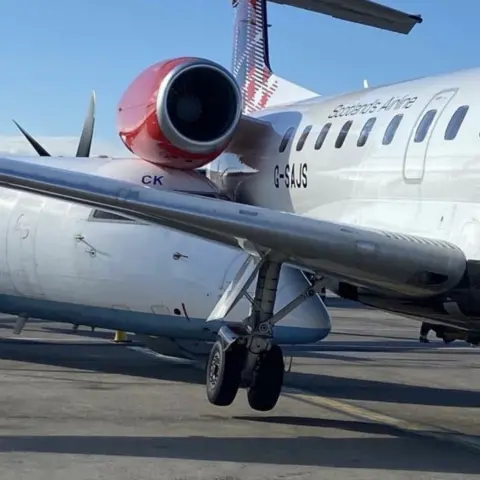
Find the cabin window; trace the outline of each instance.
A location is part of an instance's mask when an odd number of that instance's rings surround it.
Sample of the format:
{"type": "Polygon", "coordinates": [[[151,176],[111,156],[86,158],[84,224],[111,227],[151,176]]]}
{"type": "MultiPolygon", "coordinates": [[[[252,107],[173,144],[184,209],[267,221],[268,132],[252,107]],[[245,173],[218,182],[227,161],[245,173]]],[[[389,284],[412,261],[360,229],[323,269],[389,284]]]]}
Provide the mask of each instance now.
{"type": "Polygon", "coordinates": [[[450,120],[447,126],[444,137],[445,140],[452,140],[456,137],[466,115],[469,108],[469,106],[465,105],[460,107],[455,111],[450,120]]]}
{"type": "Polygon", "coordinates": [[[123,216],[106,211],[97,209],[95,209],[91,215],[92,220],[93,219],[100,220],[106,220],[110,221],[136,223],[135,220],[130,219],[123,216]]]}
{"type": "Polygon", "coordinates": [[[326,123],[323,127],[318,136],[314,146],[315,150],[319,150],[322,146],[330,129],[332,125],[331,123],[326,123]]]}
{"type": "Polygon", "coordinates": [[[347,135],[353,123],[354,122],[350,120],[345,123],[342,127],[335,143],[335,148],[341,148],[343,145],[347,135]]]}
{"type": "Polygon", "coordinates": [[[290,127],[286,132],[284,135],[284,136],[281,141],[279,148],[279,152],[284,152],[287,146],[290,139],[293,135],[295,130],[294,127],[290,127]]]}
{"type": "Polygon", "coordinates": [[[368,119],[363,128],[362,129],[357,142],[357,146],[359,147],[363,147],[366,143],[369,135],[376,121],[376,117],[371,117],[373,118],[368,119]]]}
{"type": "Polygon", "coordinates": [[[426,137],[436,115],[437,111],[435,108],[431,110],[427,111],[421,120],[416,130],[414,138],[414,143],[419,143],[423,141],[426,137]]]}
{"type": "Polygon", "coordinates": [[[386,129],[382,142],[383,145],[390,145],[393,140],[394,137],[403,117],[403,114],[399,114],[392,118],[392,119],[386,129]]]}
{"type": "Polygon", "coordinates": [[[301,151],[309,134],[312,128],[312,125],[308,125],[310,126],[305,127],[299,139],[298,140],[296,147],[296,151],[301,151]]]}

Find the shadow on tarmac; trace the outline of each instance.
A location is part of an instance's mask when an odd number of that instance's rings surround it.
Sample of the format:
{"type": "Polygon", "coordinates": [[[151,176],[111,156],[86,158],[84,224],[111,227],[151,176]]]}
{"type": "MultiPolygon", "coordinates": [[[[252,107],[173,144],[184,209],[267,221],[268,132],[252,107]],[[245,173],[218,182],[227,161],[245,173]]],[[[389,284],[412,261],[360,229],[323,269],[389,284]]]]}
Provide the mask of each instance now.
{"type": "MultiPolygon", "coordinates": [[[[423,439],[398,436],[393,437],[345,438],[307,436],[303,437],[268,438],[236,438],[228,437],[212,438],[201,436],[175,437],[103,436],[59,435],[52,436],[0,435],[0,452],[13,453],[17,452],[114,456],[125,456],[143,458],[161,458],[218,462],[256,463],[280,465],[299,465],[325,467],[433,472],[464,474],[480,474],[480,464],[473,455],[458,448],[438,443],[438,455],[432,455],[432,444],[427,444],[423,439]],[[447,447],[450,455],[442,453],[447,447]]],[[[325,424],[330,428],[372,432],[372,427],[361,422],[337,422],[325,424]]]]}
{"type": "MultiPolygon", "coordinates": [[[[136,352],[122,345],[107,343],[74,345],[66,343],[21,342],[21,346],[16,340],[0,340],[0,359],[54,367],[76,369],[87,371],[114,374],[198,384],[204,384],[204,372],[187,364],[174,364],[169,361],[136,352]]],[[[285,374],[285,384],[329,398],[421,405],[477,408],[480,404],[480,393],[472,390],[448,389],[433,387],[406,385],[393,382],[337,377],[333,375],[295,372],[285,374]]]]}

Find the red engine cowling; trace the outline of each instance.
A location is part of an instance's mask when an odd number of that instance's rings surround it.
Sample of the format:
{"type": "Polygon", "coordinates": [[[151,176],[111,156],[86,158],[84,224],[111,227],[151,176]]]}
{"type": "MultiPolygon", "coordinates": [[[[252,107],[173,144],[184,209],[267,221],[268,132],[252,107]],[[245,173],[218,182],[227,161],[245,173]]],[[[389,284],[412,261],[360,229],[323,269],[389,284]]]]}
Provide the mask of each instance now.
{"type": "Polygon", "coordinates": [[[242,98],[240,89],[234,78],[227,70],[213,62],[204,59],[185,57],[166,61],[153,65],[141,73],[128,88],[120,101],[117,117],[119,135],[129,150],[144,159],[159,165],[186,170],[204,166],[221,154],[229,144],[242,116],[242,98]]]}

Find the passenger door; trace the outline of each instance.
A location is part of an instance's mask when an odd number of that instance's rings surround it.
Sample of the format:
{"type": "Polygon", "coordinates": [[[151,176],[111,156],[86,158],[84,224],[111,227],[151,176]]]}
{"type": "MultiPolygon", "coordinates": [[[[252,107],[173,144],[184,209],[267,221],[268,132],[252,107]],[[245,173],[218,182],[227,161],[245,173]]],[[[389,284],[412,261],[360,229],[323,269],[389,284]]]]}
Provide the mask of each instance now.
{"type": "Polygon", "coordinates": [[[459,89],[447,89],[439,92],[430,100],[421,113],[415,123],[409,138],[404,156],[403,173],[405,183],[421,183],[423,179],[425,168],[425,163],[430,139],[434,129],[445,108],[455,95],[459,89]]]}

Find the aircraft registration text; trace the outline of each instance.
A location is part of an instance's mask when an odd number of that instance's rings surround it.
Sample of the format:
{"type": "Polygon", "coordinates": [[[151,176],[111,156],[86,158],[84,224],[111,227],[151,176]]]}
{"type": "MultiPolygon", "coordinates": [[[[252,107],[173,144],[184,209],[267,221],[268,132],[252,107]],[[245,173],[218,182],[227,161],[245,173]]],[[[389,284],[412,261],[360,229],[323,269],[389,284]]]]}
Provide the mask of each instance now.
{"type": "Polygon", "coordinates": [[[288,164],[281,167],[277,164],[274,168],[274,184],[276,188],[286,187],[287,188],[307,188],[308,182],[308,171],[306,163],[291,163],[293,164],[288,164]]]}

